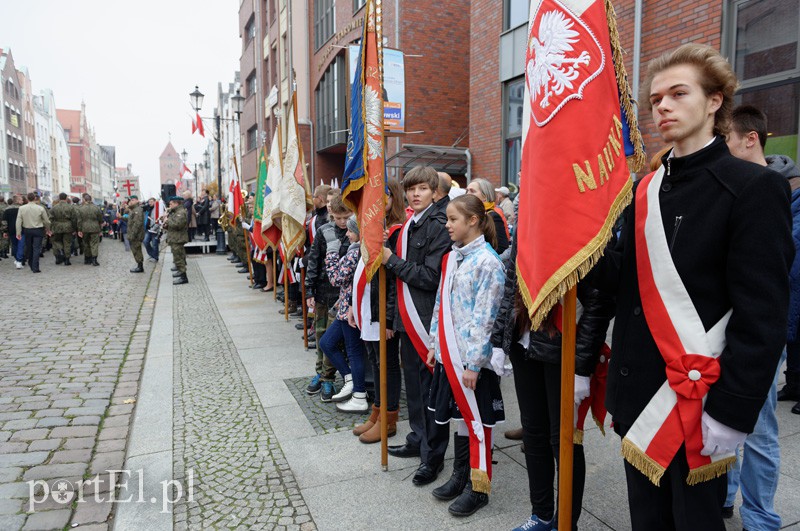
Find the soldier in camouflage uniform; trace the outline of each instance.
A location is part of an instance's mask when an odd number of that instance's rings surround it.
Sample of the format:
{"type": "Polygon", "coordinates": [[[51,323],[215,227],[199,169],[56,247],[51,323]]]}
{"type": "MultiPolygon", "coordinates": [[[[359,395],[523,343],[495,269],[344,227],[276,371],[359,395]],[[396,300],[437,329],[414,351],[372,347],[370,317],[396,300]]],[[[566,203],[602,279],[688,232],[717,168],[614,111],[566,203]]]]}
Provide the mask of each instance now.
{"type": "Polygon", "coordinates": [[[129,270],[132,273],[144,273],[143,262],[142,243],[145,235],[144,230],[144,212],[139,202],[138,196],[133,195],[129,197],[128,208],[128,230],[127,235],[132,253],[138,267],[129,270]]]}
{"type": "Polygon", "coordinates": [[[51,238],[52,243],[57,265],[62,263],[67,266],[71,265],[70,261],[72,237],[73,233],[77,231],[77,223],[76,212],[73,207],[71,201],[68,201],[66,193],[60,193],[58,202],[50,209],[51,225],[53,234],[51,238]]]}
{"type": "MultiPolygon", "coordinates": [[[[7,225],[4,219],[3,219],[5,211],[8,207],[8,205],[6,202],[5,197],[0,196],[0,235],[7,233],[7,225]]],[[[8,258],[8,251],[9,243],[8,239],[4,237],[0,237],[0,258],[8,258]]]]}
{"type": "Polygon", "coordinates": [[[166,221],[165,226],[167,233],[167,241],[172,251],[174,264],[173,285],[179,285],[188,283],[186,272],[186,256],[184,244],[188,242],[188,220],[187,213],[183,205],[183,199],[179,196],[172,196],[169,200],[169,204],[168,217],[166,221]]]}
{"type": "Polygon", "coordinates": [[[100,238],[103,222],[103,214],[101,209],[92,202],[92,197],[88,194],[83,194],[84,203],[78,208],[78,236],[84,239],[84,250],[85,264],[90,264],[95,266],[99,266],[97,259],[99,248],[100,238]]]}

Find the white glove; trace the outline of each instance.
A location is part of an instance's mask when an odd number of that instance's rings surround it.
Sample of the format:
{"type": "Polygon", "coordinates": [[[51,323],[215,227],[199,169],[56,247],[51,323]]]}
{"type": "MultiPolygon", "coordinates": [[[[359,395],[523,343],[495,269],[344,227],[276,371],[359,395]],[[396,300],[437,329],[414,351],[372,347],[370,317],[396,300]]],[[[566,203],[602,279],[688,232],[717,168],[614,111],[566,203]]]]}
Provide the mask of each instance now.
{"type": "Polygon", "coordinates": [[[574,378],[574,401],[577,406],[586,398],[590,395],[590,377],[585,376],[581,376],[576,374],[574,378]]]}
{"type": "Polygon", "coordinates": [[[736,430],[721,423],[716,420],[704,411],[702,415],[701,427],[704,446],[700,453],[704,456],[708,456],[724,454],[731,454],[735,453],[738,447],[743,445],[747,434],[736,430]]]}
{"type": "Polygon", "coordinates": [[[242,223],[242,227],[247,230],[249,230],[251,229],[251,225],[246,222],[243,221],[242,223]]]}
{"type": "Polygon", "coordinates": [[[490,361],[492,369],[498,376],[510,376],[512,373],[511,367],[507,360],[507,356],[502,348],[493,347],[491,361],[490,361]]]}

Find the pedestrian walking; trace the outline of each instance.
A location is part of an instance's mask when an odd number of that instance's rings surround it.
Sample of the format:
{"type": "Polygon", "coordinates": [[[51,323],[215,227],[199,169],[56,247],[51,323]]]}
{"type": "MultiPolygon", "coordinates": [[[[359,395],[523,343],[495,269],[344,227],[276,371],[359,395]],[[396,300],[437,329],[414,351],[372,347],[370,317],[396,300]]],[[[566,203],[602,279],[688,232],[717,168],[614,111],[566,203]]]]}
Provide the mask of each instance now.
{"type": "Polygon", "coordinates": [[[66,266],[70,266],[71,247],[73,235],[77,230],[77,220],[76,213],[66,193],[60,193],[58,201],[50,211],[51,222],[53,235],[52,238],[53,248],[57,265],[62,263],[66,266]]]}
{"type": "Polygon", "coordinates": [[[11,253],[15,261],[15,269],[22,269],[24,260],[24,234],[22,239],[17,238],[18,235],[16,225],[16,220],[18,215],[19,209],[23,204],[22,195],[16,194],[12,198],[12,202],[8,207],[4,213],[4,219],[7,229],[7,233],[3,236],[8,239],[10,243],[11,253]]]}
{"type": "Polygon", "coordinates": [[[0,195],[0,235],[4,235],[0,239],[0,258],[8,258],[9,241],[6,235],[8,231],[6,222],[4,218],[5,210],[9,207],[4,196],[0,195]]]}
{"type": "Polygon", "coordinates": [[[50,221],[45,208],[36,202],[36,194],[32,192],[28,194],[28,203],[19,208],[19,212],[16,218],[16,227],[17,239],[21,240],[24,234],[25,239],[24,248],[24,252],[30,268],[33,273],[40,273],[39,263],[41,255],[43,241],[45,234],[50,235],[50,221]]]}
{"type": "Polygon", "coordinates": [[[84,252],[84,264],[88,265],[99,266],[98,259],[100,236],[103,224],[103,213],[101,209],[92,202],[92,196],[86,192],[83,196],[83,202],[79,208],[78,213],[78,236],[83,238],[84,252]]]}
{"type": "Polygon", "coordinates": [[[156,198],[150,198],[147,204],[142,206],[145,217],[145,234],[143,242],[146,251],[149,257],[148,260],[152,262],[158,262],[160,238],[162,230],[161,223],[163,220],[159,219],[158,213],[157,202],[156,198]]]}

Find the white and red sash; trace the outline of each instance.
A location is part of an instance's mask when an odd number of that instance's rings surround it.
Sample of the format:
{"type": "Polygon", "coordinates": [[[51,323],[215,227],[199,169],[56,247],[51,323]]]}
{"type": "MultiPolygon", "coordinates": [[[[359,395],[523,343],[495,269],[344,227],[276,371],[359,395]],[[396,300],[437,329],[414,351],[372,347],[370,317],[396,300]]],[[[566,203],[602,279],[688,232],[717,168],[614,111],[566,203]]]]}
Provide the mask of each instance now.
{"type": "Polygon", "coordinates": [[[314,241],[316,233],[316,229],[315,224],[316,226],[317,214],[311,216],[309,220],[307,228],[308,228],[309,238],[309,247],[313,246],[314,241]]]}
{"type": "MultiPolygon", "coordinates": [[[[354,276],[352,298],[352,306],[354,319],[358,328],[361,330],[366,317],[364,313],[364,308],[368,307],[371,303],[370,283],[368,282],[365,273],[365,266],[363,260],[359,260],[354,276]]],[[[368,321],[366,324],[369,325],[368,321]]]]}
{"type": "Polygon", "coordinates": [[[284,246],[282,242],[281,242],[278,248],[280,259],[281,257],[281,266],[280,271],[278,277],[278,282],[283,285],[284,279],[284,274],[288,272],[289,278],[288,276],[289,284],[293,284],[298,281],[298,277],[296,272],[291,261],[287,263],[286,251],[284,246]]]}
{"type": "MultiPolygon", "coordinates": [[[[426,328],[423,324],[413,301],[407,284],[398,277],[396,281],[397,283],[397,300],[399,313],[406,332],[424,364],[427,362],[427,355],[430,343],[430,337],[426,328]]],[[[397,254],[399,258],[406,259],[408,242],[408,230],[411,217],[403,225],[397,241],[397,254]]]]}
{"type": "Polygon", "coordinates": [[[706,330],[673,262],[664,230],[658,193],[665,173],[663,165],[658,171],[645,177],[639,185],[636,194],[635,241],[639,288],[645,317],[651,333],[666,364],[666,380],[636,420],[623,441],[623,456],[657,485],[681,445],[685,444],[689,470],[687,483],[691,485],[706,481],[725,473],[729,464],[734,460],[733,454],[702,456],[703,442],[701,420],[705,398],[710,388],[719,379],[720,369],[718,359],[726,344],[725,331],[732,309],[710,329],[706,330]]]}
{"type": "Polygon", "coordinates": [[[458,266],[454,251],[450,251],[443,259],[440,287],[440,298],[437,335],[443,367],[445,371],[455,400],[469,431],[471,477],[473,490],[489,494],[491,489],[491,478],[492,472],[491,457],[492,443],[491,428],[483,426],[474,391],[465,387],[462,381],[464,369],[456,338],[455,325],[452,314],[451,297],[453,278],[458,266]]]}

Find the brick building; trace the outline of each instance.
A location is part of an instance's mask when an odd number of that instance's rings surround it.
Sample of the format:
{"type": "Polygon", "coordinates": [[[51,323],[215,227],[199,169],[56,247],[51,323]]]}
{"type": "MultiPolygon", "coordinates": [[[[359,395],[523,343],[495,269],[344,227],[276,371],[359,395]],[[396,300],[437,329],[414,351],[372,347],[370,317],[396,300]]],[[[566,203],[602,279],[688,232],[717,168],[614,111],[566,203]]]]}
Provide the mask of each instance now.
{"type": "Polygon", "coordinates": [[[93,132],[88,123],[85,103],[81,103],[81,110],[56,109],[58,119],[64,130],[69,148],[70,160],[70,191],[74,194],[88,193],[94,197],[96,180],[93,175],[98,174],[95,150],[96,143],[93,132]]]}
{"type": "Polygon", "coordinates": [[[0,161],[5,161],[5,166],[0,174],[0,192],[7,194],[11,193],[18,194],[27,193],[26,172],[26,153],[24,135],[23,104],[22,88],[10,49],[0,49],[0,80],[2,84],[2,95],[4,140],[2,144],[3,149],[0,155],[0,161]]]}
{"type": "MultiPolygon", "coordinates": [[[[420,163],[429,163],[462,179],[468,170],[470,102],[469,98],[470,0],[446,0],[433,4],[420,0],[383,2],[383,31],[385,48],[402,51],[405,77],[405,105],[402,110],[405,120],[405,134],[387,138],[386,153],[389,175],[401,175],[404,168],[420,163]]],[[[317,183],[341,179],[345,156],[349,115],[349,72],[347,46],[356,43],[362,37],[365,0],[337,2],[330,0],[308,1],[309,29],[311,111],[314,128],[315,179],[317,183]]]]}
{"type": "Polygon", "coordinates": [[[183,166],[183,161],[178,153],[170,141],[166,146],[159,157],[160,175],[160,184],[176,184],[180,177],[183,166]]]}
{"type": "MultiPolygon", "coordinates": [[[[622,46],[626,53],[626,67],[635,96],[645,79],[647,61],[686,42],[704,43],[720,50],[732,63],[741,83],[736,104],[747,103],[761,108],[769,118],[769,138],[766,149],[768,154],[785,154],[796,160],[800,157],[797,138],[800,119],[800,30],[800,0],[724,0],[717,2],[697,2],[689,0],[673,0],[647,3],[642,0],[614,1],[622,46]]],[[[503,0],[502,4],[488,0],[473,0],[471,16],[470,91],[470,146],[474,175],[503,183],[516,182],[520,154],[522,100],[524,93],[524,64],[529,0],[503,0]]],[[[639,117],[648,155],[655,153],[663,146],[647,109],[641,109],[639,117]]]]}

